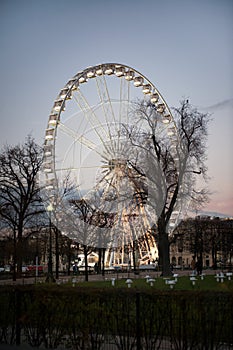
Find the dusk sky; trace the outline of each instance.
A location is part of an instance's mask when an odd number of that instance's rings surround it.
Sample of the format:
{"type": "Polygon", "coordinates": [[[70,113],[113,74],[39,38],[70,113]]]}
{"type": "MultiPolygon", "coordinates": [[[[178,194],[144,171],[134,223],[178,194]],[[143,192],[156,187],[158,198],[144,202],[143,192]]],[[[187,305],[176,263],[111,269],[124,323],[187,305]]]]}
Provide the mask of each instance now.
{"type": "Polygon", "coordinates": [[[205,206],[204,210],[233,216],[233,73],[233,0],[162,0],[91,0],[87,1],[75,0],[0,0],[0,107],[1,111],[0,148],[5,144],[14,145],[24,141],[30,132],[39,144],[43,144],[43,140],[50,110],[59,91],[72,76],[89,66],[93,66],[99,63],[114,62],[130,66],[142,73],[156,86],[170,107],[177,106],[183,97],[188,98],[192,104],[201,110],[212,114],[212,120],[210,124],[208,147],[209,188],[213,192],[209,204],[205,206]]]}

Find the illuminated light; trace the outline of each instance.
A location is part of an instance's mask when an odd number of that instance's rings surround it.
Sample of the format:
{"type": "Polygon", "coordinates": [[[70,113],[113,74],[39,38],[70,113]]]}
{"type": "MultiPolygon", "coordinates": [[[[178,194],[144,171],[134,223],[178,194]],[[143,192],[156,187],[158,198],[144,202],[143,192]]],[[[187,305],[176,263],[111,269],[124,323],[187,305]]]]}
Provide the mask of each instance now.
{"type": "Polygon", "coordinates": [[[167,280],[167,283],[170,287],[170,289],[173,289],[176,283],[176,280],[167,280]]]}
{"type": "Polygon", "coordinates": [[[58,115],[56,114],[52,114],[49,116],[49,120],[48,124],[52,126],[56,126],[58,119],[58,115]]]}
{"type": "Polygon", "coordinates": [[[54,186],[52,185],[46,185],[46,190],[50,190],[54,189],[54,186]]]}
{"type": "Polygon", "coordinates": [[[190,276],[190,281],[191,281],[193,286],[194,286],[197,280],[196,277],[192,276],[190,276]]]}
{"type": "Polygon", "coordinates": [[[151,91],[151,85],[149,84],[144,84],[142,90],[143,88],[143,93],[145,94],[149,94],[151,91]]]}
{"type": "Polygon", "coordinates": [[[59,97],[62,99],[64,99],[69,91],[69,88],[65,88],[61,90],[59,97]]]}
{"type": "Polygon", "coordinates": [[[48,129],[47,128],[46,133],[45,139],[48,140],[52,140],[54,137],[54,129],[48,129]]]}
{"type": "Polygon", "coordinates": [[[62,100],[59,100],[55,101],[53,108],[54,111],[60,111],[60,110],[62,106],[62,110],[65,110],[65,107],[64,100],[60,99],[62,100]]]}
{"type": "Polygon", "coordinates": [[[116,66],[115,71],[116,76],[120,77],[124,75],[125,73],[125,68],[123,67],[117,67],[116,66]]]}
{"type": "Polygon", "coordinates": [[[52,146],[50,145],[46,145],[44,148],[44,154],[47,158],[48,157],[52,155],[52,146]]]}
{"type": "Polygon", "coordinates": [[[149,278],[147,282],[150,284],[151,288],[152,287],[155,281],[155,279],[151,278],[150,279],[149,278]]]}
{"type": "Polygon", "coordinates": [[[78,89],[79,85],[79,82],[77,77],[75,80],[74,78],[72,85],[71,86],[71,90],[74,91],[78,89]]]}
{"type": "Polygon", "coordinates": [[[54,188],[54,179],[49,179],[51,180],[47,180],[46,185],[47,186],[45,186],[47,190],[55,189],[54,188]]]}
{"type": "Polygon", "coordinates": [[[107,65],[104,71],[105,74],[110,75],[114,73],[114,66],[110,65],[108,67],[107,65]]]}
{"type": "Polygon", "coordinates": [[[73,91],[77,90],[79,86],[79,82],[77,81],[72,87],[72,91],[73,91]]]}
{"type": "Polygon", "coordinates": [[[134,74],[135,74],[133,70],[128,70],[125,74],[125,78],[128,82],[129,81],[133,80],[134,76],[134,74]]]}
{"type": "Polygon", "coordinates": [[[174,127],[169,129],[168,130],[167,134],[170,136],[174,135],[175,133],[175,128],[174,127]]]}
{"type": "Polygon", "coordinates": [[[140,76],[138,76],[134,78],[134,86],[137,87],[141,86],[143,83],[143,78],[140,76]]]}
{"type": "Polygon", "coordinates": [[[171,119],[171,116],[169,115],[165,115],[162,121],[163,121],[164,124],[166,124],[170,123],[171,119]]]}
{"type": "Polygon", "coordinates": [[[178,210],[174,210],[172,214],[173,215],[178,215],[179,213],[179,211],[178,210]]]}
{"type": "Polygon", "coordinates": [[[165,104],[161,103],[163,104],[159,104],[156,109],[157,109],[158,114],[159,113],[163,113],[165,109],[165,104]]]}
{"type": "Polygon", "coordinates": [[[84,75],[79,78],[79,83],[81,84],[87,82],[87,78],[86,75],[84,75]]]}
{"type": "Polygon", "coordinates": [[[130,288],[132,283],[134,282],[132,280],[128,278],[125,283],[129,286],[127,287],[130,288]]]}
{"type": "Polygon", "coordinates": [[[52,173],[53,172],[51,168],[46,168],[48,167],[44,168],[44,172],[48,173],[52,173]]]}
{"type": "Polygon", "coordinates": [[[102,67],[101,69],[100,67],[96,69],[96,75],[102,75],[103,73],[102,67]]]}
{"type": "Polygon", "coordinates": [[[89,71],[87,73],[87,77],[90,78],[94,78],[96,74],[94,70],[89,71]]]}
{"type": "Polygon", "coordinates": [[[53,172],[52,166],[52,162],[51,162],[44,163],[44,167],[43,165],[44,169],[44,172],[49,173],[53,172]]]}
{"type": "Polygon", "coordinates": [[[157,102],[159,99],[159,95],[157,93],[153,93],[151,99],[151,103],[153,103],[153,104],[157,102]]]}
{"type": "Polygon", "coordinates": [[[77,79],[75,78],[71,79],[70,79],[67,84],[68,89],[72,88],[72,90],[73,90],[77,89],[76,84],[75,84],[77,79]]]}
{"type": "Polygon", "coordinates": [[[68,100],[72,99],[72,92],[68,93],[65,99],[68,100]]]}

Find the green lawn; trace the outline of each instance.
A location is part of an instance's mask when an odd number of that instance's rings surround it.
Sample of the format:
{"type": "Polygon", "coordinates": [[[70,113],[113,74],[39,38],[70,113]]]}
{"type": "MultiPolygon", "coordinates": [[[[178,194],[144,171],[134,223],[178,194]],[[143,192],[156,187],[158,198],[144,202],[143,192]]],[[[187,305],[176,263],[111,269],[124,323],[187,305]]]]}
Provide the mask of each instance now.
{"type": "MultiPolygon", "coordinates": [[[[191,283],[189,276],[183,276],[177,278],[177,283],[173,287],[173,289],[171,289],[170,285],[166,284],[164,279],[161,277],[156,278],[152,286],[147,282],[145,278],[131,278],[132,280],[131,289],[143,289],[166,290],[195,290],[199,291],[203,290],[220,291],[233,291],[233,280],[230,281],[225,278],[223,283],[216,281],[215,275],[208,275],[207,277],[206,275],[202,281],[200,277],[196,277],[195,285],[191,283]]],[[[129,288],[126,282],[127,278],[123,279],[115,279],[115,286],[112,286],[112,279],[107,279],[104,281],[96,281],[80,282],[78,281],[75,285],[75,287],[79,287],[102,288],[129,288]]]]}

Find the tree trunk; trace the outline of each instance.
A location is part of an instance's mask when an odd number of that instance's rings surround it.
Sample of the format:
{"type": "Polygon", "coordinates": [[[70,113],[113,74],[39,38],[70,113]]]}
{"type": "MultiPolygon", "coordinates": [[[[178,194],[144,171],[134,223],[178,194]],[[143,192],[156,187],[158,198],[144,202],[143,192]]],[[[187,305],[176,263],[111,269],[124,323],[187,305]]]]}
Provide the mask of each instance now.
{"type": "Polygon", "coordinates": [[[136,259],[135,255],[136,251],[136,244],[134,240],[133,242],[133,252],[132,250],[133,258],[133,264],[134,274],[136,271],[136,259]]]}
{"type": "Polygon", "coordinates": [[[59,277],[59,251],[58,236],[58,230],[55,226],[54,230],[55,228],[55,256],[56,260],[55,273],[55,278],[58,279],[59,277]]]}
{"type": "Polygon", "coordinates": [[[161,218],[158,221],[158,242],[159,262],[159,268],[160,266],[162,272],[161,275],[164,276],[171,276],[172,272],[170,262],[170,245],[169,241],[168,234],[166,231],[165,219],[161,218]]]}
{"type": "Polygon", "coordinates": [[[88,281],[88,249],[86,245],[84,245],[84,251],[85,267],[85,281],[88,281]]]}
{"type": "Polygon", "coordinates": [[[16,251],[17,261],[17,278],[21,278],[22,276],[22,262],[23,258],[22,254],[23,248],[23,225],[20,221],[20,223],[18,227],[18,240],[16,237],[16,247],[17,253],[16,251]]]}
{"type": "Polygon", "coordinates": [[[102,257],[102,276],[106,275],[105,274],[105,254],[106,248],[103,248],[102,257]]]}
{"type": "Polygon", "coordinates": [[[16,272],[17,258],[16,253],[17,255],[17,248],[16,233],[14,229],[14,244],[13,259],[13,281],[16,281],[16,272]]]}
{"type": "Polygon", "coordinates": [[[164,276],[171,276],[172,274],[172,272],[170,262],[170,246],[168,238],[168,234],[166,232],[162,234],[159,234],[158,250],[159,252],[159,266],[160,266],[162,271],[161,275],[164,276]]]}
{"type": "Polygon", "coordinates": [[[100,247],[98,250],[98,259],[97,270],[97,274],[99,274],[101,270],[102,255],[102,250],[100,247]]]}

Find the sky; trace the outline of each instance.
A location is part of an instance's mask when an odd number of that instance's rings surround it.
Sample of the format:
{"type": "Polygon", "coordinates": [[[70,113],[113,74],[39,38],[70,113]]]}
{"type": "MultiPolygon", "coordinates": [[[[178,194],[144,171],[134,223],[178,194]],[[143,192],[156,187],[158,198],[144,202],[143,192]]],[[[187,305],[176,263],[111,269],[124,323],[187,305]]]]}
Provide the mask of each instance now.
{"type": "Polygon", "coordinates": [[[211,113],[212,120],[209,127],[208,150],[209,188],[212,193],[209,204],[202,208],[206,211],[221,213],[233,216],[233,159],[232,155],[233,143],[233,0],[227,0],[103,0],[33,0],[0,0],[0,147],[6,144],[14,145],[24,141],[27,135],[31,134],[39,144],[43,144],[44,136],[50,110],[59,91],[72,76],[87,67],[106,62],[116,62],[130,66],[142,73],[156,86],[170,107],[178,106],[182,97],[189,98],[191,103],[202,111],[211,113]]]}

